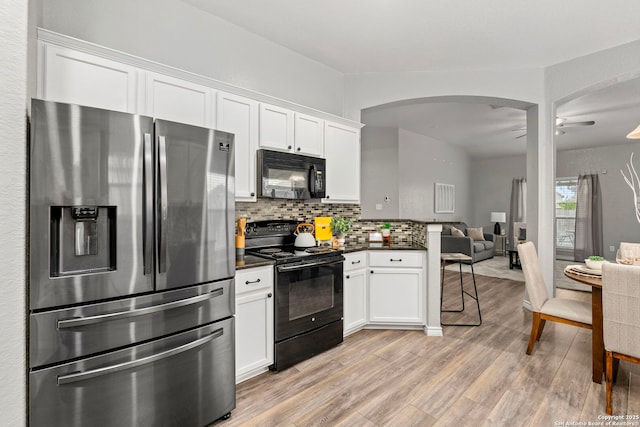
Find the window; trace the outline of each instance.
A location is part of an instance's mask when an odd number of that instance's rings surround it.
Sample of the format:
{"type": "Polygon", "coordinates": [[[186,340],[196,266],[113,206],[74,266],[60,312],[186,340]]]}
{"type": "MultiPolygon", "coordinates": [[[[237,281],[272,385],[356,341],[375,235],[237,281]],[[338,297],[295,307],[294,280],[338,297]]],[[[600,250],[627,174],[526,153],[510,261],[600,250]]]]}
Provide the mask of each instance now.
{"type": "Polygon", "coordinates": [[[556,243],[556,247],[558,254],[572,255],[574,248],[577,189],[577,178],[557,178],[555,188],[556,192],[555,207],[556,243]]]}

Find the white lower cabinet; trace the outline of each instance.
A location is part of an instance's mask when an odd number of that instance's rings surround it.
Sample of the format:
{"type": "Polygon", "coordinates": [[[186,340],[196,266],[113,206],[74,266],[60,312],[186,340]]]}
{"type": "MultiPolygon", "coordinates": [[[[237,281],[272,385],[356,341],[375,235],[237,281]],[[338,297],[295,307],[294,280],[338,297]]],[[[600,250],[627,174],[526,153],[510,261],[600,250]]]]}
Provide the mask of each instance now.
{"type": "Polygon", "coordinates": [[[367,280],[366,257],[366,251],[345,254],[343,282],[343,290],[344,312],[343,328],[345,336],[362,329],[367,324],[367,280]]]}
{"type": "Polygon", "coordinates": [[[236,383],[240,382],[266,371],[273,362],[274,358],[274,329],[273,266],[265,266],[236,271],[236,325],[235,329],[236,337],[236,383]]]}
{"type": "Polygon", "coordinates": [[[426,300],[425,293],[426,284],[425,279],[425,254],[418,251],[370,251],[368,274],[369,302],[369,323],[374,324],[401,325],[424,325],[426,300]]]}

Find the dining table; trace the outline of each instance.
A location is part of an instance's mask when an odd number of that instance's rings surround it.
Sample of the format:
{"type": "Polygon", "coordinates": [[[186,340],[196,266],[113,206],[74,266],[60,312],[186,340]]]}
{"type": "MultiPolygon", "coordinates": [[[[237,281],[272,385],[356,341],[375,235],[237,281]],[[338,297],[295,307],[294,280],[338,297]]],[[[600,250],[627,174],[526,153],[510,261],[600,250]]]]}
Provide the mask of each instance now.
{"type": "Polygon", "coordinates": [[[605,355],[603,335],[602,289],[602,277],[598,275],[586,274],[577,271],[569,266],[564,271],[565,276],[579,282],[592,287],[592,296],[591,300],[592,308],[592,381],[601,384],[603,375],[605,355]]]}

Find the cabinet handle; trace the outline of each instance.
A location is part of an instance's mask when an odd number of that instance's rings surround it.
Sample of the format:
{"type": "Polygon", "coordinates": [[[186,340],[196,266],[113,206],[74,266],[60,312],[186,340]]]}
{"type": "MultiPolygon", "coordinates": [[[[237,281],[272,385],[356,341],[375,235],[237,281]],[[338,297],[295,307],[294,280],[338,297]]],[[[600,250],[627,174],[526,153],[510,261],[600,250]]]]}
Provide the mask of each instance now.
{"type": "Polygon", "coordinates": [[[291,144],[290,146],[289,144],[288,149],[291,150],[292,148],[291,144]]]}
{"type": "Polygon", "coordinates": [[[301,147],[297,147],[297,151],[301,151],[301,147]]]}
{"type": "Polygon", "coordinates": [[[348,279],[350,278],[350,275],[346,275],[345,278],[348,279]]]}
{"type": "Polygon", "coordinates": [[[267,298],[271,298],[273,296],[272,293],[268,293],[267,296],[267,298]]]}
{"type": "Polygon", "coordinates": [[[372,270],[369,272],[372,274],[374,274],[374,271],[372,270]]]}
{"type": "Polygon", "coordinates": [[[391,257],[390,262],[402,262],[402,259],[392,259],[391,257]]]}
{"type": "Polygon", "coordinates": [[[250,281],[245,281],[245,283],[246,285],[254,283],[258,283],[260,282],[260,278],[256,279],[258,280],[250,281]]]}
{"type": "Polygon", "coordinates": [[[250,195],[252,197],[256,196],[255,195],[255,192],[251,192],[250,195]]]}
{"type": "Polygon", "coordinates": [[[325,198],[328,199],[331,197],[328,195],[326,195],[325,198]]]}
{"type": "Polygon", "coordinates": [[[353,261],[350,263],[354,264],[358,264],[361,263],[361,260],[356,260],[358,261],[353,261]]]}

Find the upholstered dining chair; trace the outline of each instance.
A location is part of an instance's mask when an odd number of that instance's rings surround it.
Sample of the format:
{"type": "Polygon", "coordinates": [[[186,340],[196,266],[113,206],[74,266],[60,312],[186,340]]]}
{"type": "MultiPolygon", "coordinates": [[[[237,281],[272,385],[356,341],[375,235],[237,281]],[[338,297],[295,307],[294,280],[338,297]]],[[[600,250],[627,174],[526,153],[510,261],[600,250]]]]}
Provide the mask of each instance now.
{"type": "Polygon", "coordinates": [[[535,247],[531,241],[518,244],[517,248],[525,280],[525,286],[529,296],[533,312],[533,317],[531,333],[526,354],[531,355],[535,342],[540,340],[541,335],[547,320],[585,328],[592,329],[592,319],[591,304],[586,302],[560,298],[549,298],[545,283],[541,272],[535,247]]]}
{"type": "Polygon", "coordinates": [[[605,369],[606,391],[606,413],[612,415],[612,387],[617,375],[619,360],[623,360],[635,363],[640,363],[640,267],[608,263],[604,263],[603,268],[602,294],[603,300],[603,333],[606,356],[605,369]]]}

